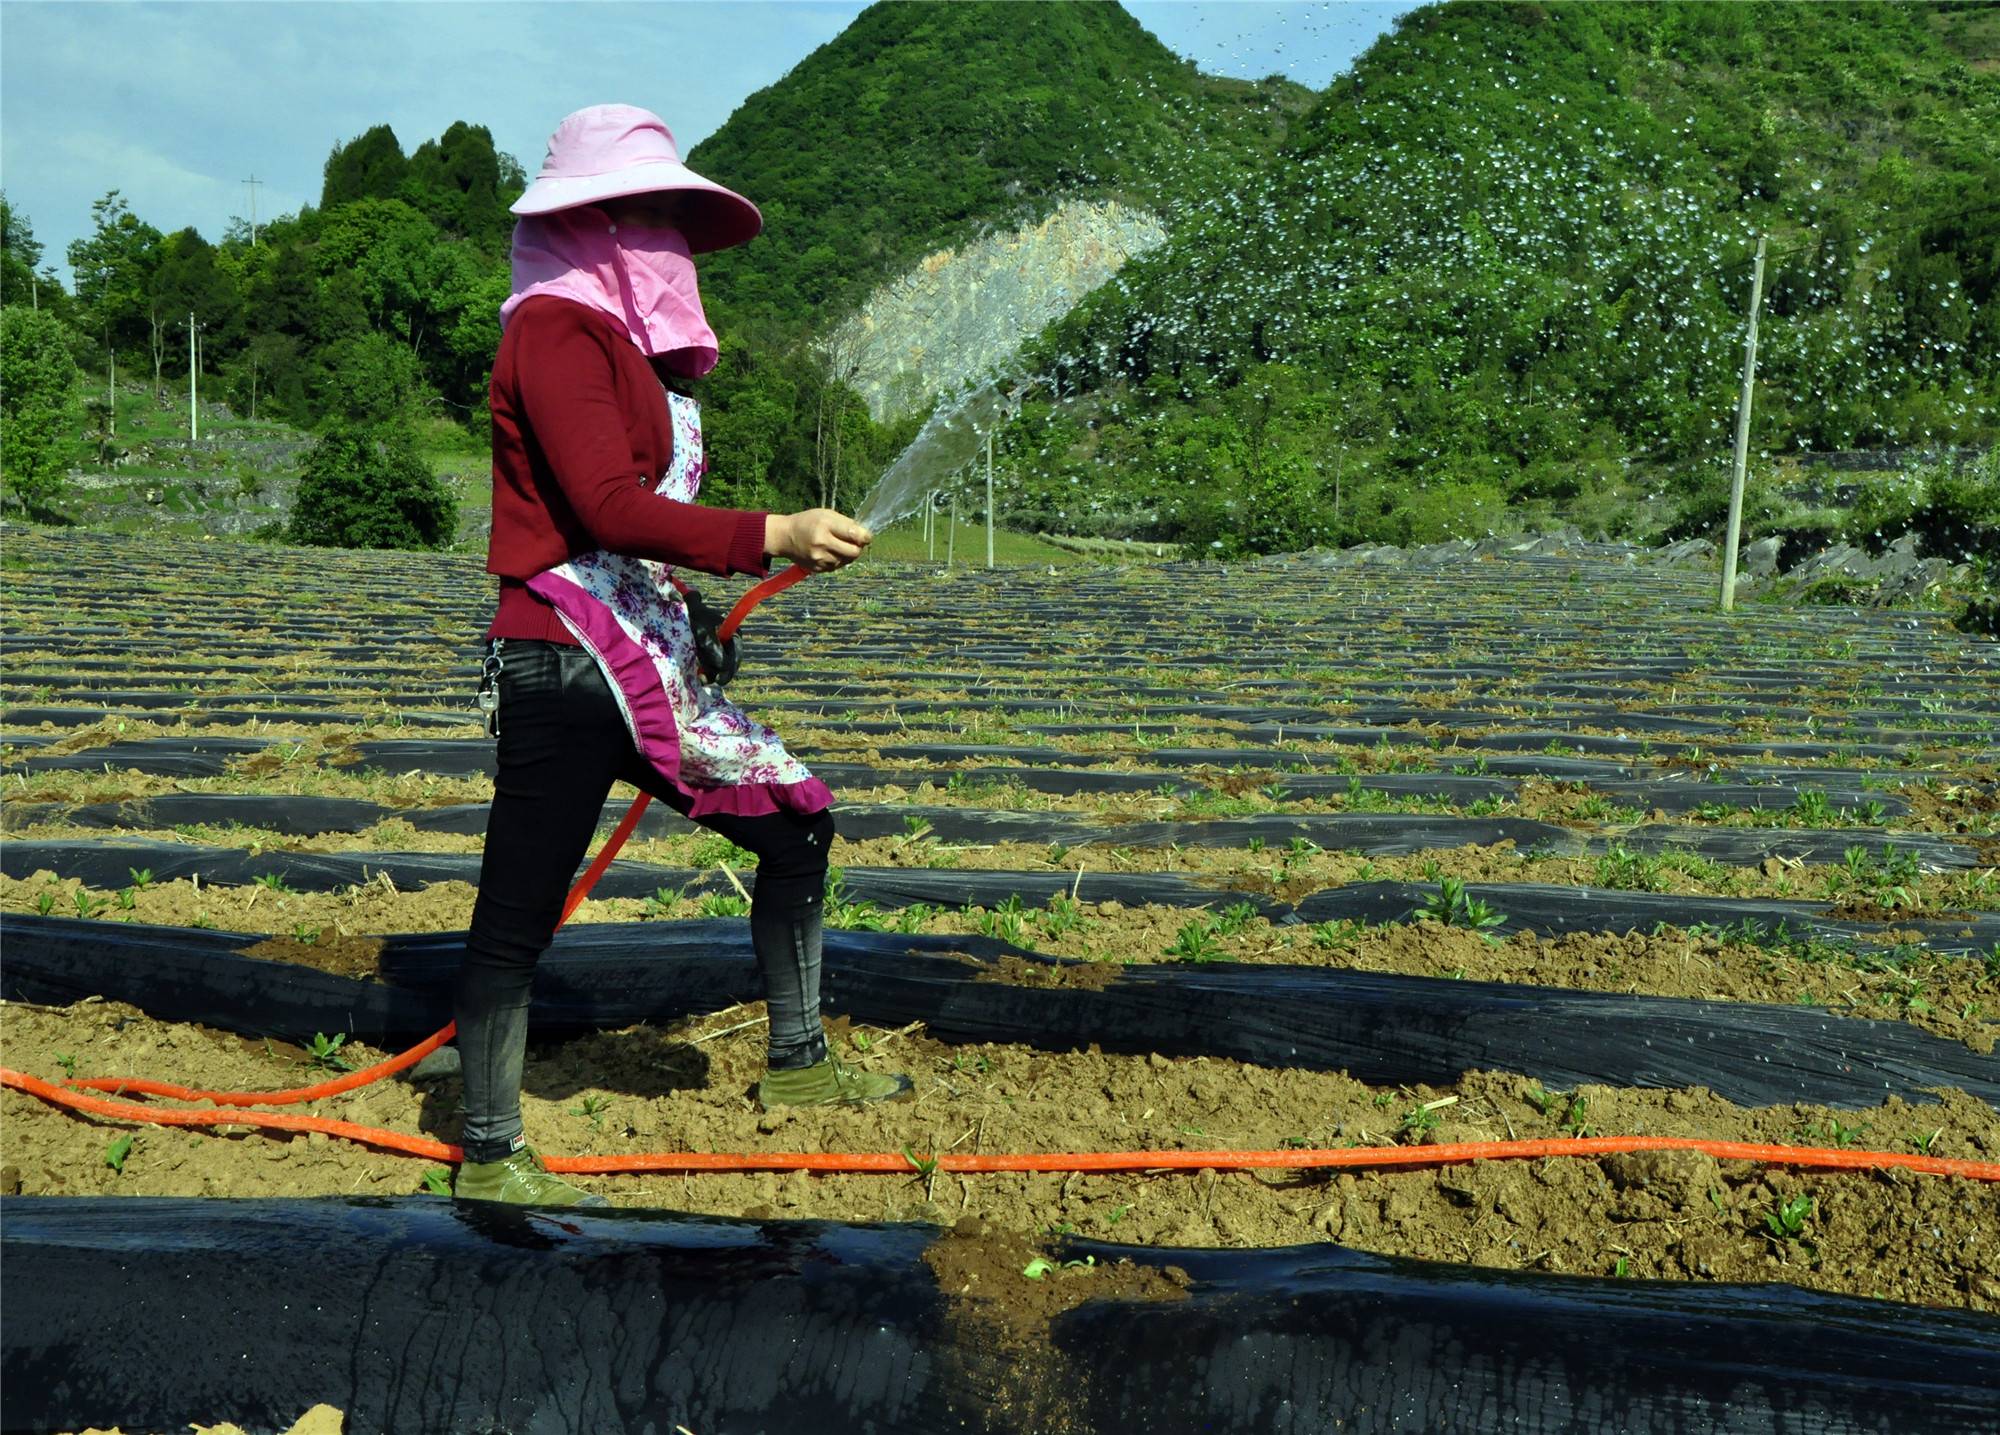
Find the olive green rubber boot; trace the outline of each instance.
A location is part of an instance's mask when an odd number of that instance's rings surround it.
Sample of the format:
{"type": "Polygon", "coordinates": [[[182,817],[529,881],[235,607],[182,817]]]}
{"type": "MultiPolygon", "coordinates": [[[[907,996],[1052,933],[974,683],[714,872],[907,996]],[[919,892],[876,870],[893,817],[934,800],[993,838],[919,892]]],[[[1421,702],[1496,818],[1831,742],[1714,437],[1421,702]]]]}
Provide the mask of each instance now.
{"type": "Polygon", "coordinates": [[[581,1190],[550,1173],[533,1150],[525,1147],[501,1161],[488,1163],[465,1162],[460,1165],[454,1187],[455,1198],[497,1201],[513,1204],[571,1207],[609,1207],[607,1198],[581,1190]]]}
{"type": "Polygon", "coordinates": [[[759,1101],[764,1109],[821,1106],[857,1106],[868,1103],[905,1099],[913,1093],[913,1080],[905,1074],[874,1074],[861,1072],[830,1055],[817,1064],[803,1068],[768,1072],[756,1088],[759,1101]]]}

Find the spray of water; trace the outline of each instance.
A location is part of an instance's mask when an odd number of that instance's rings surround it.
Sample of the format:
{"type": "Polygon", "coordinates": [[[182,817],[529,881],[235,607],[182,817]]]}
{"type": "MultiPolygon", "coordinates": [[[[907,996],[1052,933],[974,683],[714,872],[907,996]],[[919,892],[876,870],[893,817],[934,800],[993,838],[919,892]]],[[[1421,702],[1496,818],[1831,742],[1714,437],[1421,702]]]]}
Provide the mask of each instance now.
{"type": "Polygon", "coordinates": [[[919,510],[928,496],[947,479],[974,460],[986,435],[999,430],[1013,402],[1013,389],[989,382],[939,406],[917,435],[880,478],[855,517],[875,532],[919,510]]]}

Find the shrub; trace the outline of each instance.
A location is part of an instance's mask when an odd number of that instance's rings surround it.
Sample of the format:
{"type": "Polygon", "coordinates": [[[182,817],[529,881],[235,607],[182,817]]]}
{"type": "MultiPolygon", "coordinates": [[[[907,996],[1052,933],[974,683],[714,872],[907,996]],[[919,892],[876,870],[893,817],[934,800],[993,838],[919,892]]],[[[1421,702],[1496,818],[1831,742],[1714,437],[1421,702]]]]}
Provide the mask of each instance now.
{"type": "Polygon", "coordinates": [[[1944,464],[1925,468],[1869,484],[1860,494],[1841,531],[1846,540],[1878,552],[1906,534],[1916,534],[1920,553],[1958,563],[1978,558],[1990,563],[2000,560],[2000,450],[1989,450],[1973,463],[1956,469],[1944,464]]]}
{"type": "Polygon", "coordinates": [[[307,455],[286,536],[292,541],[320,546],[360,548],[438,548],[447,545],[456,533],[457,501],[422,461],[410,431],[403,426],[344,423],[330,426],[307,455]]]}
{"type": "Polygon", "coordinates": [[[78,370],[70,351],[71,338],[66,326],[51,315],[13,304],[0,310],[0,473],[7,489],[31,516],[49,518],[62,491],[65,469],[82,418],[77,400],[78,370]]]}

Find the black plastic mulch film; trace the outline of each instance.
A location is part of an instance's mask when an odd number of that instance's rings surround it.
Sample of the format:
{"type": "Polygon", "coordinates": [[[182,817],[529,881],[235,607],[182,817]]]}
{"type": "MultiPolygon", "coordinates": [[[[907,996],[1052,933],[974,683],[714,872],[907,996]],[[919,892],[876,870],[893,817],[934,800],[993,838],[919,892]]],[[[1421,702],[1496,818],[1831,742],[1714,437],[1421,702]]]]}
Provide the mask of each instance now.
{"type": "MultiPolygon", "coordinates": [[[[1014,897],[1035,908],[1059,899],[1224,910],[1244,904],[1274,923],[1354,921],[1376,924],[1414,921],[1439,898],[1436,884],[1367,881],[1323,890],[1290,903],[1259,893],[1236,891],[1173,873],[957,868],[847,867],[840,874],[842,899],[891,911],[919,904],[941,908],[996,907],[1014,897]]],[[[1886,946],[1914,932],[1937,955],[1985,955],[2000,943],[2000,913],[1908,917],[1886,922],[1835,919],[1829,903],[1773,899],[1741,899],[1530,883],[1474,884],[1464,892],[1505,919],[1493,933],[1652,932],[1657,926],[1727,928],[1756,940],[1811,938],[1886,946]]],[[[478,853],[257,851],[145,840],[17,840],[0,844],[0,873],[22,880],[43,869],[105,891],[123,888],[139,870],[156,882],[197,877],[206,885],[244,885],[275,878],[296,892],[336,891],[383,876],[406,890],[445,880],[476,884],[481,860],[478,853]]],[[[622,859],[609,867],[592,891],[599,898],[648,898],[662,891],[692,896],[735,892],[721,871],[670,868],[622,859]]],[[[369,823],[343,807],[344,798],[245,799],[312,805],[318,821],[369,823]]]]}
{"type": "MultiPolygon", "coordinates": [[[[981,980],[986,964],[1003,955],[1046,964],[1052,960],[983,938],[829,931],[823,997],[828,1012],[887,1027],[922,1020],[931,1035],[949,1042],[1023,1043],[1043,1049],[1224,1057],[1269,1067],[1343,1071],[1371,1085],[1449,1084],[1471,1070],[1517,1071],[1557,1090],[1585,1083],[1672,1089],[1699,1085],[1746,1107],[1803,1102],[1842,1107],[1872,1106],[1891,1094],[1922,1102],[1928,1087],[1953,1086],[2000,1106],[2000,1061],[1901,1022],[1838,1017],[1814,1008],[1625,995],[1314,968],[1227,964],[1130,966],[1102,990],[981,980]]],[[[57,918],[9,917],[1,927],[0,996],[60,1005],[90,995],[131,1003],[157,1018],[298,1041],[334,1031],[398,1050],[446,1024],[463,933],[418,934],[387,939],[376,983],[237,954],[253,937],[57,918]]],[[[761,988],[742,921],[567,927],[537,968],[533,993],[534,1030],[549,1038],[685,1017],[760,998],[761,988]]]]}
{"type": "Polygon", "coordinates": [[[74,1430],[92,1424],[161,1431],[226,1419],[265,1435],[322,1402],[344,1412],[348,1431],[508,1432],[512,1435],[941,1435],[1195,1435],[1199,1432],[1724,1432],[1988,1435],[2000,1422],[2000,1323],[1988,1317],[1769,1287],[1696,1286],[1476,1270],[1315,1246],[1242,1252],[1066,1243],[1057,1257],[1180,1268],[1188,1283],[1178,1299],[1095,1298],[1054,1317],[1043,1335],[1018,1343],[982,1323],[976,1306],[943,1293],[923,1259],[936,1228],[688,1217],[639,1209],[580,1213],[413,1199],[221,1200],[14,1198],[0,1203],[9,1310],[0,1355],[8,1432],[74,1430]]]}
{"type": "MultiPolygon", "coordinates": [[[[1578,1431],[1990,1431],[2000,1427],[2000,1322],[1983,1316],[1756,1288],[1558,1278],[1385,1260],[1328,1247],[1250,1252],[1133,1250],[1075,1242],[1064,1254],[1182,1267],[1193,1279],[1185,1301],[1095,1300],[1056,1318],[1035,1350],[1000,1342],[921,1265],[929,1228],[696,1220],[631,1209],[578,1217],[425,1201],[111,1201],[20,1197],[0,1203],[8,1302],[0,1348],[5,1431],[231,1420],[280,1431],[317,1400],[347,1411],[349,1430],[808,1432],[1578,1431]]],[[[1049,793],[1200,791],[1213,768],[1296,766],[1295,739],[1385,746],[1408,771],[1360,774],[1363,790],[1468,803],[1509,795],[1519,777],[1585,782],[1618,805],[1681,816],[1704,804],[1781,809],[1816,791],[1849,822],[1906,816],[1909,768],[1787,767],[1949,752],[1958,767],[1990,760],[1999,650],[1887,612],[1772,609],[1740,624],[1713,615],[1711,579],[1606,547],[1517,554],[1441,545],[1376,568],[1377,554],[1316,555],[1244,565],[961,574],[875,618],[902,576],[858,571],[783,599],[805,622],[758,625],[747,663],[775,721],[879,737],[869,765],[811,759],[845,788],[961,778],[1049,793]],[[1127,734],[1142,774],[1027,740],[1127,734]],[[967,706],[984,714],[982,741],[909,741],[906,731],[960,727],[967,706]]],[[[1786,1007],[1684,1001],[1270,966],[1134,966],[1101,991],[977,980],[999,943],[839,931],[829,935],[828,1008],[887,1026],[922,1018],[941,1039],[1227,1056],[1408,1085],[1480,1067],[1521,1071],[1547,1084],[1704,1085],[1742,1104],[1858,1105],[1947,1085],[2000,1101],[1995,1061],[1902,1024],[1786,1007]]],[[[475,560],[274,552],[256,572],[200,547],[167,552],[80,531],[55,538],[59,556],[12,575],[0,727],[142,719],[359,725],[393,712],[415,730],[468,722],[469,670],[491,591],[475,560]],[[165,581],[203,623],[128,611],[133,579],[165,581]],[[382,611],[359,640],[347,619],[357,604],[382,611]]],[[[173,1019],[297,1038],[340,1030],[392,1048],[442,1026],[458,934],[389,939],[375,983],[236,954],[249,937],[18,917],[4,922],[0,991],[47,1002],[103,993],[173,1019]]],[[[849,836],[905,836],[914,817],[939,841],[1317,846],[1389,854],[1510,839],[1522,850],[1595,855],[1614,839],[1524,821],[1355,812],[1119,826],[1058,814],[883,806],[842,811],[849,836]]],[[[565,931],[536,978],[536,1025],[552,1036],[688,1015],[757,994],[741,922],[565,931]]],[[[1467,892],[1536,932],[1743,924],[1866,941],[1880,929],[1832,920],[1818,904],[1701,899],[1479,883],[1467,892]]],[[[227,882],[278,873],[302,888],[387,869],[402,884],[462,873],[463,856],[248,853],[104,843],[0,849],[8,873],[24,861],[120,887],[132,865],[227,882]]],[[[180,794],[79,809],[7,804],[8,827],[40,819],[153,830],[208,821],[302,834],[360,831],[393,814],[437,832],[482,833],[484,805],[401,811],[339,799],[180,794]]],[[[1729,864],[1898,848],[1933,869],[1972,866],[1974,844],[1881,830],[1640,826],[1614,838],[1637,852],[1677,846],[1729,864]]],[[[7,771],[136,769],[191,778],[236,769],[268,739],[160,737],[50,756],[25,732],[7,771]]],[[[1048,900],[1067,875],[850,870],[845,895],[881,905],[1048,900]]],[[[1368,883],[1258,908],[1278,920],[1407,920],[1435,891],[1424,884],[1368,883]]],[[[422,739],[362,744],[356,766],[474,776],[488,770],[490,747],[422,739]]],[[[1079,899],[1200,905],[1203,891],[1176,878],[1085,875],[1079,899]]],[[[1988,950],[1994,917],[1921,924],[1934,951],[1988,950]]],[[[1270,775],[1287,794],[1342,795],[1350,779],[1323,771],[1270,775]]],[[[683,873],[627,866],[602,891],[675,884],[683,873]]],[[[647,836],[686,829],[655,811],[647,836]]]]}

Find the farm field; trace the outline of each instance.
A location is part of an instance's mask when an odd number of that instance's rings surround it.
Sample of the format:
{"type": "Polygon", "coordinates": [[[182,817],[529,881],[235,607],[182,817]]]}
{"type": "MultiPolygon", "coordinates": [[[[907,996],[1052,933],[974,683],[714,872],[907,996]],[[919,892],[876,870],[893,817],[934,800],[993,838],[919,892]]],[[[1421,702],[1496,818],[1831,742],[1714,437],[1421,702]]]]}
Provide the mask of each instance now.
{"type": "MultiPolygon", "coordinates": [[[[925,1164],[940,1153],[1418,1148],[1465,1142],[1656,1135],[2000,1162],[2000,649],[1922,613],[1758,606],[1716,615],[1712,573],[1629,548],[1540,540],[1206,564],[965,570],[880,562],[805,584],[756,612],[734,696],[776,726],[841,797],[825,1001],[850,1060],[916,1076],[917,1100],[877,1111],[763,1116],[748,1097],[763,1049],[735,850],[656,808],[546,958],[524,1106],[531,1141],[546,1154],[905,1152],[905,1174],[660,1173],[584,1177],[616,1205],[765,1221],[926,1222],[1020,1263],[1069,1243],[1241,1253],[1326,1246],[1596,1288],[1622,1280],[1690,1290],[1757,1283],[1985,1318],[2000,1314],[2000,1186],[1908,1171],[1816,1171],[1676,1150],[1391,1169],[962,1174],[925,1164]]],[[[473,899],[492,754],[470,705],[489,582],[474,559],[137,540],[9,527],[0,721],[5,1064],[41,1078],[140,1076],[228,1090],[292,1087],[401,1052],[448,1020],[444,983],[473,899]]],[[[215,1133],[83,1118],[13,1089],[0,1094],[0,1179],[8,1196],[419,1197],[443,1166],[313,1134],[215,1133]]],[[[458,1087],[448,1052],[396,1077],[300,1110],[450,1142],[458,1087]]]]}

